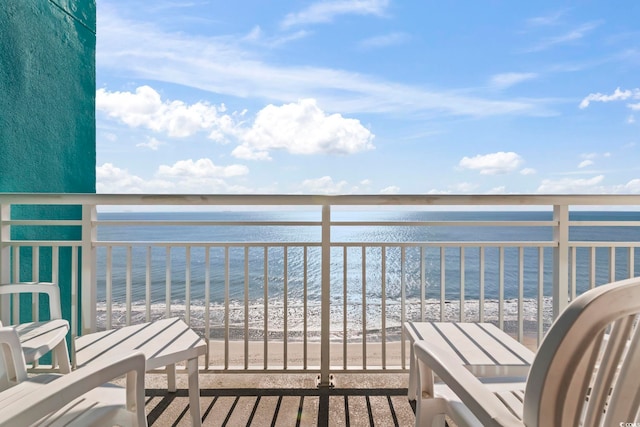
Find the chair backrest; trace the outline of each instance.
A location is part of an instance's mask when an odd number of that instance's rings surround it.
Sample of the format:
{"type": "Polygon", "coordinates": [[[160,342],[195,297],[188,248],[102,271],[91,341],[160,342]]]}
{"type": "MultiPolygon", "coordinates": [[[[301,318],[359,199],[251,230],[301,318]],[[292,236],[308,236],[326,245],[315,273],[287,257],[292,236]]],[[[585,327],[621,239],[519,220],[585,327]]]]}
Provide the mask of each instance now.
{"type": "MultiPolygon", "coordinates": [[[[7,298],[12,295],[27,294],[32,294],[35,298],[40,294],[48,294],[49,312],[51,319],[62,319],[60,292],[58,285],[50,282],[38,282],[26,283],[22,283],[14,283],[0,284],[0,299],[7,298]]],[[[9,309],[5,313],[2,304],[0,304],[0,318],[4,318],[7,324],[11,324],[11,320],[9,317],[9,309]]],[[[8,308],[10,304],[6,304],[4,308],[8,308]]],[[[31,316],[35,316],[33,312],[31,316]]]]}
{"type": "Polygon", "coordinates": [[[640,421],[638,410],[640,406],[640,329],[637,324],[640,311],[640,278],[632,278],[600,286],[586,292],[571,302],[552,325],[537,352],[527,381],[524,400],[524,423],[528,426],[607,426],[640,421]]]}

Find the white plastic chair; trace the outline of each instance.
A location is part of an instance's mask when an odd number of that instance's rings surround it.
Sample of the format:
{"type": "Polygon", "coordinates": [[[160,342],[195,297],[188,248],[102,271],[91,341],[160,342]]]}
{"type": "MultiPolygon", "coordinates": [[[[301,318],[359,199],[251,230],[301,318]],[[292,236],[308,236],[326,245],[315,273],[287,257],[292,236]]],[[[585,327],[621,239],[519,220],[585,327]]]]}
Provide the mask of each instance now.
{"type": "MultiPolygon", "coordinates": [[[[69,323],[62,317],[59,287],[55,283],[41,282],[34,283],[20,283],[0,284],[0,296],[4,295],[33,294],[35,299],[38,294],[47,294],[49,302],[50,320],[22,323],[14,325],[19,336],[26,363],[32,364],[49,352],[53,352],[54,362],[58,364],[60,372],[67,373],[71,372],[70,360],[66,340],[66,336],[69,330],[69,323]]],[[[3,317],[8,318],[3,312],[3,317]]]]}
{"type": "Polygon", "coordinates": [[[413,347],[418,361],[420,392],[416,407],[416,426],[444,425],[445,413],[459,426],[611,426],[640,421],[640,329],[637,324],[640,311],[640,278],[632,278],[600,286],[583,294],[570,303],[551,326],[539,348],[526,381],[522,378],[503,378],[483,379],[475,377],[463,365],[451,363],[448,351],[418,340],[413,347]],[[443,382],[434,384],[433,374],[441,378],[443,382]]]}
{"type": "Polygon", "coordinates": [[[1,327],[0,332],[0,400],[0,425],[9,427],[34,425],[45,426],[73,425],[78,426],[146,426],[144,385],[145,357],[141,352],[131,353],[112,360],[99,361],[89,366],[80,368],[68,374],[42,374],[28,378],[23,354],[18,337],[13,327],[1,327]],[[118,387],[105,382],[126,375],[126,388],[118,387]]]}

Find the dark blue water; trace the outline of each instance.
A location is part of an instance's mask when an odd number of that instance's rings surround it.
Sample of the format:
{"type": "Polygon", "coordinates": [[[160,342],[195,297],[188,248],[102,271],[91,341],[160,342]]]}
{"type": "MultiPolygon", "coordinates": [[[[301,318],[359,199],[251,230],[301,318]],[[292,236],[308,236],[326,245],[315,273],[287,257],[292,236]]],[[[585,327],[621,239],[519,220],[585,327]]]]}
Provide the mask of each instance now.
{"type": "MultiPolygon", "coordinates": [[[[345,273],[343,263],[345,249],[347,258],[346,277],[347,301],[356,303],[364,298],[369,302],[381,300],[383,292],[388,300],[399,300],[403,292],[408,299],[420,298],[423,284],[427,299],[439,299],[442,291],[447,299],[459,299],[461,282],[460,247],[446,248],[443,274],[440,248],[421,245],[406,247],[403,258],[400,246],[382,246],[388,242],[419,243],[446,242],[514,242],[548,241],[552,239],[552,227],[402,226],[347,226],[332,227],[332,243],[364,242],[372,246],[363,250],[359,247],[333,247],[331,255],[331,298],[334,303],[342,303],[345,273]],[[382,251],[386,254],[386,264],[382,262],[382,251]],[[423,262],[425,274],[422,278],[423,262]]],[[[231,301],[244,301],[247,285],[249,301],[261,301],[266,295],[268,299],[282,299],[285,289],[284,243],[292,244],[287,249],[286,293],[291,300],[320,300],[321,249],[317,246],[307,248],[305,273],[304,250],[294,242],[321,242],[320,226],[138,226],[99,226],[98,241],[173,242],[249,242],[269,243],[269,247],[250,247],[247,258],[243,247],[211,247],[208,261],[211,269],[210,290],[212,303],[223,303],[227,291],[231,301]],[[248,259],[248,274],[245,278],[245,259],[248,259]],[[229,264],[228,289],[225,267],[229,264]]],[[[332,213],[332,221],[546,221],[553,219],[551,212],[438,212],[346,211],[332,213]]],[[[101,213],[98,220],[175,221],[321,221],[320,211],[298,212],[270,211],[259,212],[101,213]]],[[[500,270],[500,253],[498,247],[487,247],[484,261],[485,299],[498,299],[500,278],[504,280],[504,298],[518,297],[520,271],[519,248],[504,248],[504,271],[500,270]]],[[[640,242],[640,227],[571,227],[569,240],[628,242],[640,242]]],[[[152,302],[164,303],[166,296],[166,247],[154,247],[151,251],[150,273],[152,302]]],[[[477,299],[480,294],[480,249],[476,247],[464,248],[464,291],[466,299],[477,299]]],[[[186,249],[172,248],[170,254],[171,299],[177,303],[185,301],[186,249]]],[[[190,255],[192,304],[203,303],[205,292],[205,248],[193,246],[190,255]]],[[[538,291],[539,257],[538,248],[523,248],[523,293],[526,298],[536,298],[538,291]]],[[[133,248],[132,267],[133,301],[143,301],[145,297],[147,248],[143,246],[133,248]]],[[[126,254],[124,248],[114,247],[112,269],[114,301],[123,301],[125,296],[126,254]]],[[[640,214],[635,212],[572,212],[570,220],[589,221],[640,221],[640,214]]],[[[577,249],[576,276],[578,293],[588,288],[590,255],[587,249],[577,249]]],[[[605,247],[596,250],[596,283],[609,282],[610,252],[605,247]]],[[[552,249],[546,247],[543,252],[544,295],[551,296],[552,266],[552,249]]],[[[98,273],[99,299],[105,300],[106,249],[98,248],[98,273]]],[[[628,247],[615,250],[616,278],[628,277],[628,247]]],[[[634,270],[640,272],[640,257],[635,257],[634,270]]]]}

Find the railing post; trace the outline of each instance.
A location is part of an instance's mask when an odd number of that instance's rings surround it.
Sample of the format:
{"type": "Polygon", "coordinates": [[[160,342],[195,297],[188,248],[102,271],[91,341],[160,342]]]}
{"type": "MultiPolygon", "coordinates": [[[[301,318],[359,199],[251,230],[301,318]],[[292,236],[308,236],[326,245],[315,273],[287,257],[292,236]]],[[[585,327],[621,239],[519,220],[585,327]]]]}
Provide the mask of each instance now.
{"type": "Polygon", "coordinates": [[[330,299],[331,247],[331,209],[329,204],[323,204],[322,209],[322,225],[321,244],[322,246],[321,281],[321,356],[320,377],[318,383],[318,387],[330,387],[333,385],[331,380],[330,369],[330,332],[331,322],[330,299]]]}
{"type": "MultiPolygon", "coordinates": [[[[9,204],[0,204],[0,283],[7,283],[11,281],[11,259],[10,255],[11,247],[7,244],[11,241],[10,230],[10,226],[8,222],[10,219],[10,212],[11,208],[9,204]]],[[[11,323],[9,317],[10,299],[8,296],[0,297],[0,312],[2,315],[1,321],[7,324],[11,323]]]]}
{"type": "Polygon", "coordinates": [[[554,320],[561,313],[568,304],[568,298],[569,286],[568,282],[569,264],[569,214],[567,205],[554,205],[553,216],[553,220],[558,223],[553,227],[553,238],[556,244],[553,254],[553,314],[554,320]]]}
{"type": "Polygon", "coordinates": [[[81,259],[81,279],[80,281],[82,289],[81,296],[81,333],[84,334],[95,332],[97,328],[96,321],[97,288],[96,265],[96,251],[93,243],[97,240],[97,225],[96,227],[97,215],[96,206],[91,204],[84,204],[82,207],[82,230],[81,259]]]}

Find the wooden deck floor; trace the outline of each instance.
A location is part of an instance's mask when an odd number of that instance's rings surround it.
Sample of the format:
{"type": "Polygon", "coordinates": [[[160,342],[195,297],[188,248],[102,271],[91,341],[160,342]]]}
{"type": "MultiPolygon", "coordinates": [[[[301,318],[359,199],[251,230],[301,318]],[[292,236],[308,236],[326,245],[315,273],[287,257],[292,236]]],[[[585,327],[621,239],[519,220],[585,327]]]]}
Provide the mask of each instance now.
{"type": "MultiPolygon", "coordinates": [[[[415,422],[413,409],[408,400],[406,387],[398,386],[397,375],[386,374],[372,380],[368,375],[353,375],[340,387],[328,389],[318,389],[309,385],[307,380],[264,376],[256,381],[258,388],[248,387],[246,383],[250,378],[229,379],[230,375],[226,375],[222,378],[213,377],[202,381],[200,403],[204,426],[301,426],[413,426],[415,422]],[[380,381],[384,382],[384,376],[390,380],[389,386],[380,387],[380,381]]],[[[160,375],[153,375],[152,384],[147,383],[146,396],[146,409],[149,426],[190,426],[187,389],[179,384],[177,393],[169,393],[165,386],[153,387],[163,380],[160,375]]]]}
{"type": "MultiPolygon", "coordinates": [[[[201,390],[201,401],[204,426],[378,426],[413,426],[414,416],[406,395],[406,389],[334,389],[324,393],[317,390],[289,389],[222,389],[222,390],[201,390]]],[[[151,389],[146,391],[148,421],[150,426],[190,426],[187,390],[181,389],[174,393],[169,393],[165,390],[151,389]]]]}

